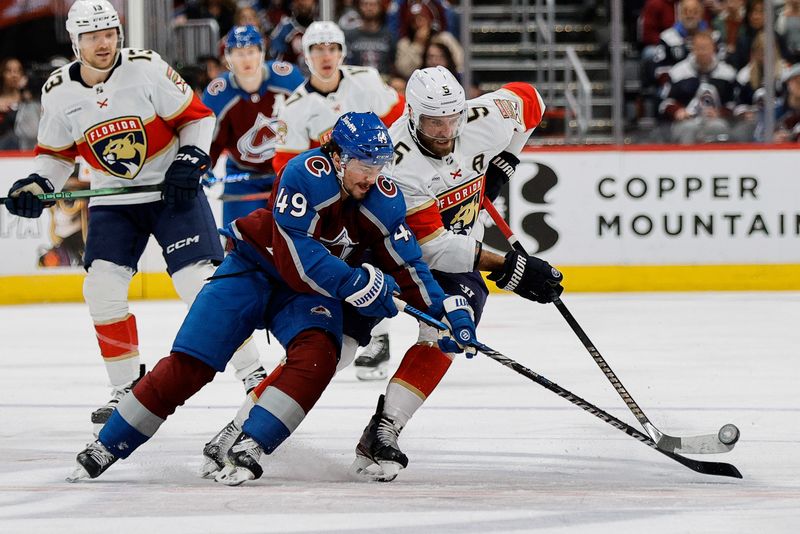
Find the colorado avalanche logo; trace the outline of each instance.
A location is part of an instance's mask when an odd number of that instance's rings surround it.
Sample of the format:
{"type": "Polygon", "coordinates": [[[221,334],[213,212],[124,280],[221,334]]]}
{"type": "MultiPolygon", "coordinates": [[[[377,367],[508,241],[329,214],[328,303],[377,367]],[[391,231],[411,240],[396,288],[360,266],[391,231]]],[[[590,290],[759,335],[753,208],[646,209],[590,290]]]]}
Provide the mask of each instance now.
{"type": "Polygon", "coordinates": [[[285,131],[285,123],[276,119],[267,117],[261,113],[259,113],[253,125],[245,134],[241,136],[237,142],[237,148],[243,161],[254,163],[262,163],[270,159],[274,156],[276,143],[282,124],[285,131]]]}
{"type": "Polygon", "coordinates": [[[396,185],[392,180],[387,177],[383,175],[379,175],[378,179],[376,181],[379,190],[387,197],[392,198],[396,196],[398,192],[398,189],[396,185]]]}
{"type": "Polygon", "coordinates": [[[135,178],[145,163],[147,151],[147,136],[141,118],[134,116],[128,116],[107,121],[91,127],[84,132],[84,138],[99,164],[110,174],[117,177],[131,180],[135,178]]]}
{"type": "Polygon", "coordinates": [[[337,256],[344,261],[352,252],[355,246],[359,243],[352,240],[346,228],[342,228],[341,232],[335,237],[331,239],[327,239],[323,237],[320,237],[320,241],[330,250],[332,254],[337,256]],[[335,247],[342,247],[340,251],[334,251],[335,247]]]}

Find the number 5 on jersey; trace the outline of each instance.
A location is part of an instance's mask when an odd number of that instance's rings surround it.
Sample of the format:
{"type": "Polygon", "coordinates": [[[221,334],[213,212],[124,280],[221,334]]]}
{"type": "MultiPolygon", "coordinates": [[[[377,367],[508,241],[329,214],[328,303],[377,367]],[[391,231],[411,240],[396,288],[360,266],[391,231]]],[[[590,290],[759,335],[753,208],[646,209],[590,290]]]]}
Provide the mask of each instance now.
{"type": "Polygon", "coordinates": [[[289,201],[289,196],[285,188],[281,188],[275,203],[275,208],[279,213],[283,214],[288,207],[288,205],[291,201],[292,208],[289,212],[289,215],[296,217],[302,217],[306,214],[307,208],[307,201],[301,193],[294,193],[289,201]]]}

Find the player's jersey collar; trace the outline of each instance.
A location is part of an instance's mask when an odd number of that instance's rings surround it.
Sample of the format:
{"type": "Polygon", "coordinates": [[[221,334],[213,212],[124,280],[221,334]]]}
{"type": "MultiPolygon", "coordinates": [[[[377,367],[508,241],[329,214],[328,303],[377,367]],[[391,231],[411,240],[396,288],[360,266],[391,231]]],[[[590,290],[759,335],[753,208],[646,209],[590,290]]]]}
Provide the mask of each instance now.
{"type": "MultiPolygon", "coordinates": [[[[69,75],[71,80],[79,83],[83,86],[90,89],[94,87],[87,84],[83,79],[80,73],[80,61],[74,61],[69,68],[69,75]]],[[[108,83],[116,69],[121,65],[122,61],[123,52],[121,52],[118,57],[112,69],[108,72],[108,76],[105,81],[99,83],[108,83]]]]}

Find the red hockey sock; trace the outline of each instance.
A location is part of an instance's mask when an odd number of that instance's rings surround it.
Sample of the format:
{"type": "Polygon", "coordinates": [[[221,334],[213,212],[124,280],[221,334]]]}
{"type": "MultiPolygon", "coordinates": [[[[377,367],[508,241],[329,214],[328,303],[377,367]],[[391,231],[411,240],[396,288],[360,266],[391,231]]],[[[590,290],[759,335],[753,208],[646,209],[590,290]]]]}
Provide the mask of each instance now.
{"type": "Polygon", "coordinates": [[[292,398],[301,406],[305,413],[309,412],[321,395],[334,375],[337,361],[337,348],[332,338],[323,331],[316,329],[304,331],[297,335],[288,346],[286,362],[282,367],[279,374],[270,384],[292,398]]]}
{"type": "Polygon", "coordinates": [[[216,371],[211,367],[198,359],[180,352],[173,352],[167,357],[161,359],[151,371],[146,374],[136,385],[132,391],[141,404],[154,414],[164,419],[171,414],[188,399],[214,378],[216,371]]]}
{"type": "Polygon", "coordinates": [[[106,324],[94,324],[96,334],[102,356],[106,362],[126,359],[138,355],[138,336],[135,316],[129,313],[124,319],[106,324]]]}
{"type": "Polygon", "coordinates": [[[424,399],[431,394],[447,371],[453,361],[436,346],[432,346],[425,344],[414,344],[406,353],[398,369],[390,381],[402,385],[424,399]]]}

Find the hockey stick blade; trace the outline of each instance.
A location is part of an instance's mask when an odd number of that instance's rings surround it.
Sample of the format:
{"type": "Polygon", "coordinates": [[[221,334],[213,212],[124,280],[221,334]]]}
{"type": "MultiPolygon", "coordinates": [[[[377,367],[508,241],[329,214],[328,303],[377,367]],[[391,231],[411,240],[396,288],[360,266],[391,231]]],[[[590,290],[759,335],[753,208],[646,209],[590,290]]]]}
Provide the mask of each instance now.
{"type": "Polygon", "coordinates": [[[208,187],[218,183],[224,183],[253,182],[271,179],[274,180],[275,176],[274,174],[258,174],[245,172],[243,173],[230,174],[223,177],[209,176],[204,177],[201,182],[203,186],[208,187]]]}
{"type": "MultiPolygon", "coordinates": [[[[739,439],[739,429],[731,424],[726,424],[715,434],[711,434],[687,437],[679,437],[667,435],[656,428],[644,413],[589,338],[585,332],[563,302],[559,298],[555,298],[553,302],[557,309],[584,346],[590,355],[630,410],[659,448],[671,452],[686,454],[698,454],[723,453],[731,451],[739,439]]],[[[499,229],[504,235],[513,248],[521,253],[526,254],[525,250],[506,222],[488,199],[484,197],[482,206],[489,214],[499,229]]]]}
{"type": "MultiPolygon", "coordinates": [[[[674,452],[660,448],[652,438],[580,397],[495,350],[481,343],[476,342],[472,345],[481,353],[533,381],[614,427],[690,469],[701,474],[738,478],[743,478],[739,470],[731,464],[696,460],[682,456],[674,452]]],[[[395,303],[398,309],[427,324],[441,330],[450,331],[446,324],[411,306],[399,299],[395,299],[395,303]]]]}
{"type": "MultiPolygon", "coordinates": [[[[106,188],[46,193],[36,195],[39,200],[46,201],[66,200],[75,199],[138,193],[162,191],[162,184],[154,184],[152,185],[133,186],[110,188],[106,188]]],[[[4,203],[7,197],[0,197],[0,203],[4,203]]]]}

